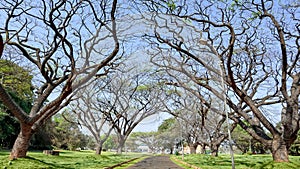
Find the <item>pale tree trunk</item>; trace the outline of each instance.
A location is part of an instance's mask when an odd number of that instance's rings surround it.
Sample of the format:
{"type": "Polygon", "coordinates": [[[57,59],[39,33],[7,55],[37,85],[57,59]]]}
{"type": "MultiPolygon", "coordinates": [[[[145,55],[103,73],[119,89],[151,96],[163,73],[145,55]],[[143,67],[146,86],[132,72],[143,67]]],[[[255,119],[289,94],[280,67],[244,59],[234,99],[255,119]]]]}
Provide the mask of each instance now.
{"type": "Polygon", "coordinates": [[[122,150],[124,146],[124,142],[122,145],[120,142],[117,148],[117,154],[122,154],[122,150]]]}
{"type": "Polygon", "coordinates": [[[196,154],[196,151],[198,144],[191,143],[190,145],[189,143],[190,153],[192,154],[196,154]]]}
{"type": "Polygon", "coordinates": [[[98,143],[96,147],[96,153],[94,154],[98,155],[101,155],[102,151],[102,143],[98,143]]]}
{"type": "Polygon", "coordinates": [[[29,125],[21,124],[21,130],[13,146],[12,150],[10,154],[10,159],[14,159],[19,158],[26,157],[26,156],[30,142],[31,137],[34,133],[31,127],[33,126],[29,125]]]}
{"type": "Polygon", "coordinates": [[[123,136],[120,136],[119,139],[119,141],[117,149],[117,154],[122,154],[122,150],[125,144],[125,140],[123,136]]]}
{"type": "Polygon", "coordinates": [[[278,136],[274,136],[272,143],[272,150],[271,148],[273,160],[276,162],[289,162],[288,151],[287,145],[286,144],[282,138],[281,139],[280,135],[276,135],[278,136]]]}

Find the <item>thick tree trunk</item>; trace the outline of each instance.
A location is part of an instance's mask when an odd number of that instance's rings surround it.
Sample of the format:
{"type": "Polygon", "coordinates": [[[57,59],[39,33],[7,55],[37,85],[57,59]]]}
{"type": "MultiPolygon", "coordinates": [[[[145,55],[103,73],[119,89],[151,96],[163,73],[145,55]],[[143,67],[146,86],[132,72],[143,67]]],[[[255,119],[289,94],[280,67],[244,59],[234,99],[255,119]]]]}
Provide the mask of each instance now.
{"type": "Polygon", "coordinates": [[[94,154],[98,155],[101,155],[102,151],[102,144],[100,143],[98,143],[96,147],[96,153],[94,154]]]}
{"type": "Polygon", "coordinates": [[[119,144],[117,148],[117,154],[122,154],[122,148],[124,147],[119,144]]]}
{"type": "Polygon", "coordinates": [[[122,138],[119,142],[119,144],[117,148],[117,154],[122,154],[122,150],[124,146],[125,142],[124,138],[123,140],[122,138]]]}
{"type": "Polygon", "coordinates": [[[33,134],[33,132],[31,128],[33,126],[29,125],[21,125],[21,130],[16,140],[15,141],[14,145],[10,154],[10,159],[14,159],[19,158],[26,157],[26,156],[30,142],[30,140],[33,134]]]}
{"type": "Polygon", "coordinates": [[[289,162],[288,151],[287,145],[285,143],[283,139],[279,136],[275,136],[273,139],[272,146],[272,156],[274,161],[277,162],[289,162]]]}
{"type": "Polygon", "coordinates": [[[218,151],[219,145],[214,145],[214,143],[211,147],[211,156],[216,157],[218,156],[218,151]]]}

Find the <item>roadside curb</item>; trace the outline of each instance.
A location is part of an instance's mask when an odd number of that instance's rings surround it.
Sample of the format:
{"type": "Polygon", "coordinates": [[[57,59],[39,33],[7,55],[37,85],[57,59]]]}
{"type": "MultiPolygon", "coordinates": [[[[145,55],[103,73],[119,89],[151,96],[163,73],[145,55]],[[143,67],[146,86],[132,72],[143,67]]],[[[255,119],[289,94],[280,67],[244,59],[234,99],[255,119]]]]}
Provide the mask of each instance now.
{"type": "Polygon", "coordinates": [[[179,158],[173,157],[171,157],[171,159],[177,162],[187,166],[194,169],[201,169],[201,168],[188,163],[178,159],[179,158]]]}

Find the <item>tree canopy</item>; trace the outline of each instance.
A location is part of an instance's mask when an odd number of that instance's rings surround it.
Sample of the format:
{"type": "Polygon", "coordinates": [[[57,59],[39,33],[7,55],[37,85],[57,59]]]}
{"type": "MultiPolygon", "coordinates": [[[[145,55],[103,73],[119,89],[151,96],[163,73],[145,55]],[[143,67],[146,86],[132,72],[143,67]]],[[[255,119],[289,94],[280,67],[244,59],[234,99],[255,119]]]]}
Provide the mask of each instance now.
{"type": "MultiPolygon", "coordinates": [[[[202,133],[202,140],[222,140],[215,144],[216,148],[227,136],[223,129],[233,130],[237,125],[265,147],[271,151],[274,161],[288,162],[289,149],[297,139],[300,127],[299,105],[300,101],[300,56],[299,1],[288,0],[284,1],[266,0],[256,1],[238,0],[168,1],[154,0],[121,2],[116,0],[98,1],[94,0],[74,1],[69,0],[61,1],[26,1],[4,0],[0,9],[0,38],[0,50],[1,58],[17,58],[34,71],[31,75],[21,71],[22,76],[10,74],[11,69],[20,70],[13,64],[9,67],[3,68],[2,81],[0,85],[0,98],[20,124],[20,131],[11,153],[11,158],[25,157],[30,139],[40,126],[73,101],[75,94],[83,90],[90,81],[96,79],[104,84],[97,95],[98,111],[105,114],[118,135],[120,143],[124,142],[137,124],[144,118],[161,111],[177,116],[181,112],[188,112],[192,117],[201,121],[194,129],[202,133]],[[32,99],[32,106],[27,110],[17,104],[12,95],[8,95],[11,89],[20,97],[32,99]],[[20,81],[28,82],[29,79],[34,81],[34,88],[30,85],[18,86],[20,81]],[[138,72],[135,68],[144,66],[144,71],[138,72]],[[124,62],[130,60],[131,56],[138,58],[131,62],[124,62]],[[227,127],[223,124],[227,118],[227,127]],[[208,133],[203,132],[206,126],[208,133]],[[185,96],[193,96],[194,100],[185,96]],[[216,124],[209,124],[213,120],[216,124]],[[147,65],[150,61],[152,66],[147,65]]],[[[165,131],[169,124],[159,129],[165,131]]],[[[190,127],[194,122],[186,120],[190,127]]]]}

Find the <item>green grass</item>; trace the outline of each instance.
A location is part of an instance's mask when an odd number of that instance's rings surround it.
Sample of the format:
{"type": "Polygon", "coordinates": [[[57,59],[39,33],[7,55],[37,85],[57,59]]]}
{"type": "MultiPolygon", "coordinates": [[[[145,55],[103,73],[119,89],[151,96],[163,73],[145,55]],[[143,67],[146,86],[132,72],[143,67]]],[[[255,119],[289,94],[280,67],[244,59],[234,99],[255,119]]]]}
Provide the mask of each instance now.
{"type": "MultiPolygon", "coordinates": [[[[235,160],[235,168],[238,169],[299,169],[300,167],[300,157],[291,156],[289,157],[290,161],[289,163],[279,163],[273,162],[271,155],[236,155],[234,156],[235,160]]],[[[229,155],[221,155],[218,157],[212,157],[209,155],[202,155],[196,154],[198,155],[185,155],[184,160],[186,162],[193,165],[201,168],[202,169],[231,169],[231,159],[229,155]]],[[[181,156],[174,157],[180,160],[181,160],[181,156]]]]}
{"type": "Polygon", "coordinates": [[[103,168],[107,167],[112,166],[121,162],[127,161],[133,158],[142,156],[142,154],[138,154],[130,153],[121,155],[117,155],[112,153],[105,152],[101,155],[95,155],[93,151],[82,151],[78,152],[70,151],[61,151],[59,156],[46,155],[41,152],[28,152],[28,157],[24,158],[20,158],[15,160],[8,160],[9,152],[7,151],[0,151],[0,163],[1,169],[7,168],[8,169],[53,169],[57,168],[62,169],[84,169],[103,168]]]}
{"type": "MultiPolygon", "coordinates": [[[[8,151],[0,151],[0,163],[1,169],[46,169],[53,169],[57,168],[62,169],[83,169],[103,168],[115,165],[122,162],[127,161],[136,157],[142,157],[144,154],[138,154],[130,153],[121,155],[117,155],[113,153],[105,152],[101,155],[95,155],[93,151],[82,151],[78,152],[68,151],[61,151],[59,156],[44,155],[42,152],[37,152],[30,151],[27,158],[20,158],[12,161],[8,159],[9,153],[8,151]]],[[[235,155],[235,163],[236,169],[296,169],[300,168],[300,157],[290,156],[290,163],[276,163],[272,161],[271,155],[235,155]]],[[[188,163],[199,167],[202,169],[231,169],[231,160],[229,155],[221,155],[218,157],[212,157],[208,155],[201,155],[185,155],[184,161],[188,163]]],[[[117,169],[123,169],[141,160],[141,158],[116,168],[117,169]]],[[[172,156],[180,160],[181,160],[181,156],[172,156]]]]}

